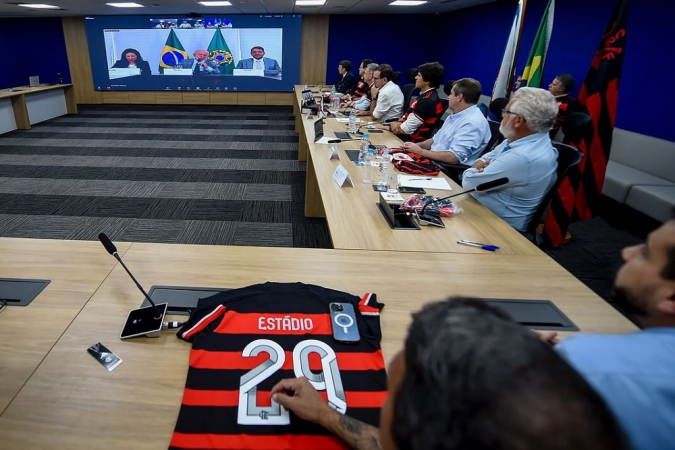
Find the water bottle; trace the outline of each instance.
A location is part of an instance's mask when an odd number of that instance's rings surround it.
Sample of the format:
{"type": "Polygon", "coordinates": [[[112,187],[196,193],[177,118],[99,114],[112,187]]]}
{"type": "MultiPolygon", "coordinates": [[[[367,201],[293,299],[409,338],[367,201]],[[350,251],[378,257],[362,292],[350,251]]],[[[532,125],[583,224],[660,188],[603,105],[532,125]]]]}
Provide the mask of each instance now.
{"type": "Polygon", "coordinates": [[[331,90],[331,98],[335,98],[334,97],[336,93],[336,90],[335,85],[332,85],[331,90]]]}
{"type": "Polygon", "coordinates": [[[373,149],[369,148],[364,159],[363,166],[364,164],[362,177],[362,182],[366,184],[371,184],[373,181],[373,171],[374,153],[373,149]]]}
{"type": "Polygon", "coordinates": [[[358,161],[358,165],[364,165],[365,157],[370,145],[369,139],[369,135],[366,131],[366,133],[364,133],[361,140],[358,161]]]}
{"type": "Polygon", "coordinates": [[[350,133],[355,133],[357,129],[357,120],[356,109],[352,108],[349,116],[348,129],[347,131],[350,133]]]}
{"type": "Polygon", "coordinates": [[[389,186],[389,168],[390,164],[389,149],[385,147],[382,152],[382,156],[378,156],[378,161],[377,168],[378,166],[377,176],[377,180],[376,184],[379,185],[389,186]]]}

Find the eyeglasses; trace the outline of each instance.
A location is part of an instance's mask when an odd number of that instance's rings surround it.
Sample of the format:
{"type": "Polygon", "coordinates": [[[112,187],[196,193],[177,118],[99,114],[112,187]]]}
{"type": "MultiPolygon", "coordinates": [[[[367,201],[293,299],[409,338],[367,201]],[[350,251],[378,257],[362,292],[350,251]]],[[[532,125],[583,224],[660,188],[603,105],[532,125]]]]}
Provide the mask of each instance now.
{"type": "Polygon", "coordinates": [[[504,116],[506,114],[510,114],[520,116],[522,116],[522,114],[517,113],[510,111],[506,109],[503,109],[502,112],[502,116],[504,116]]]}

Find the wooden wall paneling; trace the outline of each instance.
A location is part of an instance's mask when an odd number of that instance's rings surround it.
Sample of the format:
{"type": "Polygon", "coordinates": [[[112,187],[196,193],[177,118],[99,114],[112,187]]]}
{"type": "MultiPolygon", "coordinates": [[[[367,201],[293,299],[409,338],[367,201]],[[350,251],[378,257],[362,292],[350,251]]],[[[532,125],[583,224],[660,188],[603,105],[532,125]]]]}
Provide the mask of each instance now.
{"type": "Polygon", "coordinates": [[[309,84],[326,83],[327,50],[328,46],[329,15],[304,15],[303,20],[301,44],[301,65],[300,84],[309,84]]]}
{"type": "Polygon", "coordinates": [[[97,104],[102,103],[101,92],[94,90],[86,31],[83,17],[62,17],[62,24],[65,40],[71,78],[75,91],[76,103],[82,103],[97,104]]]}
{"type": "Polygon", "coordinates": [[[238,93],[234,92],[210,92],[210,104],[229,105],[234,105],[238,104],[238,93]]]}
{"type": "Polygon", "coordinates": [[[183,98],[182,101],[183,104],[210,104],[210,92],[183,92],[182,95],[183,98]]]}
{"type": "Polygon", "coordinates": [[[182,104],[183,98],[182,92],[177,92],[173,91],[171,92],[165,91],[155,92],[155,104],[182,104]]]}
{"type": "Polygon", "coordinates": [[[129,103],[136,104],[155,104],[155,91],[130,91],[129,94],[129,103]]]}
{"type": "Polygon", "coordinates": [[[243,92],[238,94],[238,104],[243,105],[264,105],[266,101],[266,93],[262,92],[243,92]]]}
{"type": "Polygon", "coordinates": [[[266,92],[266,98],[265,105],[280,105],[289,106],[295,104],[295,98],[294,93],[276,92],[266,92]]]}
{"type": "MultiPolygon", "coordinates": [[[[103,91],[101,94],[102,99],[102,103],[121,104],[126,104],[130,103],[129,99],[130,91],[103,91]]],[[[133,95],[133,92],[130,93],[133,95]]]]}

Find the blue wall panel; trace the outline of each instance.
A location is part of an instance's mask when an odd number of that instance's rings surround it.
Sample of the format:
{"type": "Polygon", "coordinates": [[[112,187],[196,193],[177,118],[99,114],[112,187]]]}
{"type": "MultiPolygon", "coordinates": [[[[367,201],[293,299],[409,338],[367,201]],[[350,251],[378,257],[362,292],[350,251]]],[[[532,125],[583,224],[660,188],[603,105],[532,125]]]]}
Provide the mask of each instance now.
{"type": "Polygon", "coordinates": [[[65,83],[70,83],[70,75],[61,18],[21,18],[19,19],[0,19],[0,41],[5,52],[5,57],[8,61],[0,74],[0,89],[10,87],[28,85],[30,76],[39,76],[41,83],[57,82],[57,72],[63,73],[65,83]]]}

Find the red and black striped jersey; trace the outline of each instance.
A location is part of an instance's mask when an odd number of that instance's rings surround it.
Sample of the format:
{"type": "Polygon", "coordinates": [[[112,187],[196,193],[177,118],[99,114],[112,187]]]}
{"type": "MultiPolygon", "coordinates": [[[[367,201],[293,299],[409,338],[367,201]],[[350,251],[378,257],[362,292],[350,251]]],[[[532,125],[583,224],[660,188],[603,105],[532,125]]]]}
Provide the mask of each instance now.
{"type": "Polygon", "coordinates": [[[369,85],[365,82],[363,78],[360,78],[359,80],[352,90],[349,92],[354,100],[360,98],[367,93],[370,89],[369,85]]]}
{"type": "Polygon", "coordinates": [[[354,418],[378,427],[380,410],[387,394],[385,365],[380,345],[381,335],[379,316],[382,305],[377,302],[374,294],[367,294],[361,298],[343,292],[301,283],[265,283],[228,291],[200,300],[199,305],[178,333],[178,337],[192,343],[186,386],[170,449],[344,449],[345,444],[318,425],[302,420],[269,399],[271,388],[281,379],[305,376],[333,408],[354,418]],[[344,344],[333,340],[329,303],[350,303],[354,307],[360,340],[357,344],[344,344]]]}
{"type": "Polygon", "coordinates": [[[403,130],[407,133],[409,140],[413,142],[421,142],[429,139],[432,135],[438,122],[443,114],[445,110],[444,106],[439,97],[436,89],[429,89],[414,100],[406,112],[401,122],[403,130]]]}

